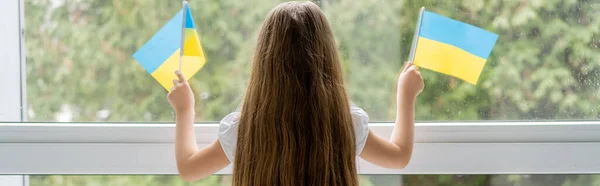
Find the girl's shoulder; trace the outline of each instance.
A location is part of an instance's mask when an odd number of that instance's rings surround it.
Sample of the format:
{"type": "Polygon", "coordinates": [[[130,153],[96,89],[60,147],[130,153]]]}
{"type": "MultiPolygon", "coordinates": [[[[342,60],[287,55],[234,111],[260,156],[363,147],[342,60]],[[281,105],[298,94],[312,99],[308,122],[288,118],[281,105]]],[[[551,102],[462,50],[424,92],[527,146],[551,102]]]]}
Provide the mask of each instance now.
{"type": "Polygon", "coordinates": [[[369,133],[368,122],[369,124],[369,117],[367,113],[362,109],[354,105],[352,105],[350,109],[355,133],[356,147],[356,151],[357,155],[360,155],[366,143],[367,138],[369,133]]]}
{"type": "Polygon", "coordinates": [[[238,128],[239,121],[241,114],[240,112],[233,112],[224,117],[220,122],[219,127],[218,139],[220,143],[222,148],[230,162],[234,162],[235,149],[237,144],[238,128]]]}
{"type": "MultiPolygon", "coordinates": [[[[230,162],[234,162],[234,158],[237,142],[239,120],[241,116],[241,112],[232,112],[226,116],[220,121],[219,128],[218,138],[223,149],[226,155],[230,162]]],[[[352,118],[352,122],[354,127],[356,143],[356,150],[358,156],[362,151],[366,142],[369,132],[368,124],[369,120],[369,115],[361,108],[354,105],[350,106],[350,111],[352,118]]]]}
{"type": "MultiPolygon", "coordinates": [[[[229,131],[235,127],[237,130],[237,125],[238,125],[241,114],[241,113],[237,111],[229,114],[224,117],[220,122],[219,130],[221,133],[221,131],[225,132],[229,131]]],[[[350,108],[353,124],[356,126],[368,125],[369,119],[369,115],[361,108],[354,105],[353,104],[350,108]]]]}
{"type": "Polygon", "coordinates": [[[354,125],[361,124],[368,124],[369,119],[369,115],[361,108],[354,105],[353,104],[350,108],[351,113],[353,120],[354,125]]]}

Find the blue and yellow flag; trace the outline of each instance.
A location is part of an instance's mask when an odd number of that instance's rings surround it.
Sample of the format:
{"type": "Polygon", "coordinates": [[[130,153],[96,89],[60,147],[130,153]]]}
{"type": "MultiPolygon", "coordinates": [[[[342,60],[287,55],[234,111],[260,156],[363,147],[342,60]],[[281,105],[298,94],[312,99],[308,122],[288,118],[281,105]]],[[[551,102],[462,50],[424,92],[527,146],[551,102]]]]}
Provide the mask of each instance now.
{"type": "Polygon", "coordinates": [[[173,85],[172,80],[177,79],[174,72],[179,69],[180,61],[180,56],[182,33],[185,33],[184,49],[181,65],[181,72],[189,79],[202,68],[206,61],[197,31],[189,8],[186,4],[181,10],[132,56],[150,73],[168,92],[173,85]],[[185,15],[185,23],[182,17],[185,15]]]}
{"type": "Polygon", "coordinates": [[[435,71],[462,79],[472,84],[477,84],[481,72],[496,42],[498,35],[493,33],[471,25],[448,18],[432,12],[421,9],[420,22],[416,31],[416,46],[411,53],[412,60],[417,66],[435,71]]]}

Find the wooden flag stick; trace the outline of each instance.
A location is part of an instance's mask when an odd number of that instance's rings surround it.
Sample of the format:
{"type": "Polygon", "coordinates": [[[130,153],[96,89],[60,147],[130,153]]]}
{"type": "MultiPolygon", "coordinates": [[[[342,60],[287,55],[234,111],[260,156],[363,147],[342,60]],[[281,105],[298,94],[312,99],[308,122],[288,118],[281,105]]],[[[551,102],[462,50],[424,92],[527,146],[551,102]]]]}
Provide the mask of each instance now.
{"type": "Polygon", "coordinates": [[[408,61],[409,63],[414,64],[414,61],[416,49],[418,44],[418,40],[420,33],[420,29],[422,18],[423,13],[425,9],[424,7],[421,7],[420,10],[417,23],[414,34],[413,39],[411,46],[410,55],[409,53],[408,61]]]}
{"type": "Polygon", "coordinates": [[[182,68],[182,60],[184,52],[185,36],[186,16],[187,18],[186,12],[186,8],[187,4],[188,4],[186,0],[183,0],[182,5],[182,12],[183,16],[181,32],[181,40],[180,53],[179,68],[179,72],[181,72],[182,68]]]}

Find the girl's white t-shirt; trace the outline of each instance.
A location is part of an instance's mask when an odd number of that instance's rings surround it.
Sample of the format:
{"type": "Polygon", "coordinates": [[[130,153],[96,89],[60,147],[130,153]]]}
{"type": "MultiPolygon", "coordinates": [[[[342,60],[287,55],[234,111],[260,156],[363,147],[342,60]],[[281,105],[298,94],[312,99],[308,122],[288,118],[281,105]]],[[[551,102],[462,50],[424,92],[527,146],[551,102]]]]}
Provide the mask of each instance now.
{"type": "MultiPolygon", "coordinates": [[[[238,126],[241,113],[239,112],[234,112],[229,114],[220,121],[219,131],[218,138],[223,149],[226,155],[230,162],[234,162],[234,158],[236,150],[237,141],[238,133],[238,126]]],[[[351,110],[352,122],[354,126],[356,142],[356,150],[357,156],[361,153],[363,149],[367,139],[369,132],[368,125],[369,117],[366,112],[362,109],[355,106],[351,106],[351,110]]]]}

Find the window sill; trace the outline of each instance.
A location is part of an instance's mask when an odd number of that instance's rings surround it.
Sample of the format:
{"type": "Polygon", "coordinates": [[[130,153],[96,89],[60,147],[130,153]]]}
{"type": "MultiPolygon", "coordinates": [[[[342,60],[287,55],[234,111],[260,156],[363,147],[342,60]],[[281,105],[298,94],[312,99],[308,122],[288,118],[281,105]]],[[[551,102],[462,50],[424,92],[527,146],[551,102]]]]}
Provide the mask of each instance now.
{"type": "MultiPolygon", "coordinates": [[[[600,142],[600,121],[578,121],[574,122],[476,122],[454,123],[415,123],[415,143],[518,143],[541,142],[600,142]]],[[[0,123],[0,143],[174,143],[175,125],[164,123],[32,123],[17,123],[0,123]]],[[[195,130],[198,143],[209,143],[217,139],[218,123],[195,124],[195,130]]],[[[373,123],[368,126],[376,133],[385,137],[390,137],[394,123],[373,123]]]]}
{"type": "MultiPolygon", "coordinates": [[[[361,174],[581,174],[600,173],[600,130],[600,122],[485,122],[481,123],[422,123],[416,124],[415,144],[413,158],[407,168],[402,170],[392,170],[377,167],[361,160],[359,168],[361,174]]],[[[173,149],[174,125],[168,124],[54,123],[5,123],[0,125],[0,174],[176,174],[173,149]]],[[[217,139],[218,124],[196,124],[197,141],[201,147],[217,139]]],[[[377,134],[388,137],[393,127],[391,123],[376,123],[369,126],[377,134]]],[[[230,174],[232,168],[228,167],[217,174],[230,174]]]]}

